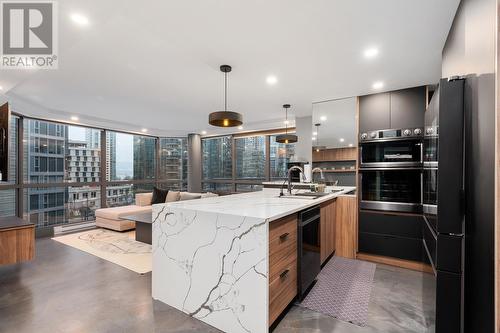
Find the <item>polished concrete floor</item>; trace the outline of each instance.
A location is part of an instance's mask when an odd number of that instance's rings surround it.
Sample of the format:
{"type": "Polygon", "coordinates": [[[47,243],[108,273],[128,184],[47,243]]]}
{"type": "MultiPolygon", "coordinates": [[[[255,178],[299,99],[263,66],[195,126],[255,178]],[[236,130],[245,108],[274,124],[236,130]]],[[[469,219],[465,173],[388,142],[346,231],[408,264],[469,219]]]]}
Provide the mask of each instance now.
{"type": "MultiPolygon", "coordinates": [[[[218,331],[166,305],[151,299],[151,274],[140,275],[114,264],[46,238],[36,240],[36,259],[31,262],[0,267],[0,332],[22,333],[27,332],[47,333],[70,332],[144,332],[209,333],[218,331]]],[[[363,328],[294,306],[276,328],[275,332],[312,332],[316,333],[329,332],[353,333],[376,332],[424,332],[421,295],[422,285],[421,281],[424,276],[420,273],[379,265],[376,270],[374,288],[369,308],[368,326],[363,328]]]]}

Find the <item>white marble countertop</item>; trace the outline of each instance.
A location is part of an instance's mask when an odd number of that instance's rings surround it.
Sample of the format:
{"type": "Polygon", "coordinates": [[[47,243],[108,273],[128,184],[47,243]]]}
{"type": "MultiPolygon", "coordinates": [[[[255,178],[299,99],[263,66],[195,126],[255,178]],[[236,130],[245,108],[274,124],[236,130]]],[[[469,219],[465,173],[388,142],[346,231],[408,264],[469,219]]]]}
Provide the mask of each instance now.
{"type": "MultiPolygon", "coordinates": [[[[186,209],[195,211],[217,213],[265,219],[269,221],[275,220],[321,203],[345,194],[356,189],[355,187],[341,186],[343,187],[327,187],[326,192],[333,190],[341,190],[315,199],[287,198],[280,198],[279,195],[280,190],[266,188],[261,191],[215,197],[193,200],[168,203],[168,207],[186,209]]],[[[294,190],[293,193],[307,192],[307,190],[294,190]]]]}

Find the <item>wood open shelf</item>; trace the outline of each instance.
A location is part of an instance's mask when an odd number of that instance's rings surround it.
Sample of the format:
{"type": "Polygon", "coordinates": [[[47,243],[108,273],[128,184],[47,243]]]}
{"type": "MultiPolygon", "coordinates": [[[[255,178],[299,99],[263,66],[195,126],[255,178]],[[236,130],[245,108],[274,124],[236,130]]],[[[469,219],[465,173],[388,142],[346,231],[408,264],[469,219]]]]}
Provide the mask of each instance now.
{"type": "Polygon", "coordinates": [[[324,170],[321,172],[326,173],[354,173],[358,170],[354,169],[347,169],[345,170],[324,170]]]}
{"type": "Polygon", "coordinates": [[[329,149],[321,150],[317,152],[313,150],[312,156],[313,162],[327,162],[350,161],[356,161],[358,153],[356,147],[352,147],[350,148],[343,148],[329,149]]]}

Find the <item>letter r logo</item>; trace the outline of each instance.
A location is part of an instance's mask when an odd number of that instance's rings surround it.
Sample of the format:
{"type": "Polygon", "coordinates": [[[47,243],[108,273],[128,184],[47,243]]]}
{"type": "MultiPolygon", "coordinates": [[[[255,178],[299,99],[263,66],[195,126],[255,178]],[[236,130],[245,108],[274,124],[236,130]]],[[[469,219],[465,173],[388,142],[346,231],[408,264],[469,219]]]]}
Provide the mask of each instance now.
{"type": "Polygon", "coordinates": [[[52,54],[53,42],[53,4],[49,2],[35,2],[31,3],[13,2],[2,2],[2,36],[3,54],[8,55],[15,55],[24,54],[22,55],[35,54],[39,55],[48,54],[52,54]]]}

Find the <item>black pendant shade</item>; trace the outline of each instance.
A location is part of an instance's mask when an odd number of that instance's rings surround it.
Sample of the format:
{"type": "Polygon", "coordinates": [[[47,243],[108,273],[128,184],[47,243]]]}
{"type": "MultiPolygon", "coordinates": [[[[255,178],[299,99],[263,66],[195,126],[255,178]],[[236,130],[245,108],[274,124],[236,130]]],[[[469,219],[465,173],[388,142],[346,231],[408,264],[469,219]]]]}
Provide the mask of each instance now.
{"type": "Polygon", "coordinates": [[[236,112],[228,111],[227,108],[227,73],[231,72],[232,68],[228,65],[223,65],[219,67],[222,73],[223,72],[225,77],[224,98],[225,102],[224,111],[219,111],[213,112],[209,114],[209,124],[214,126],[221,127],[234,127],[239,126],[243,124],[243,118],[241,114],[236,112]]]}
{"type": "Polygon", "coordinates": [[[298,140],[298,136],[294,134],[289,134],[287,133],[288,123],[288,109],[292,106],[289,104],[285,104],[284,103],[283,108],[285,108],[286,115],[285,130],[285,134],[277,135],[276,138],[276,142],[285,144],[296,143],[298,140]]]}

